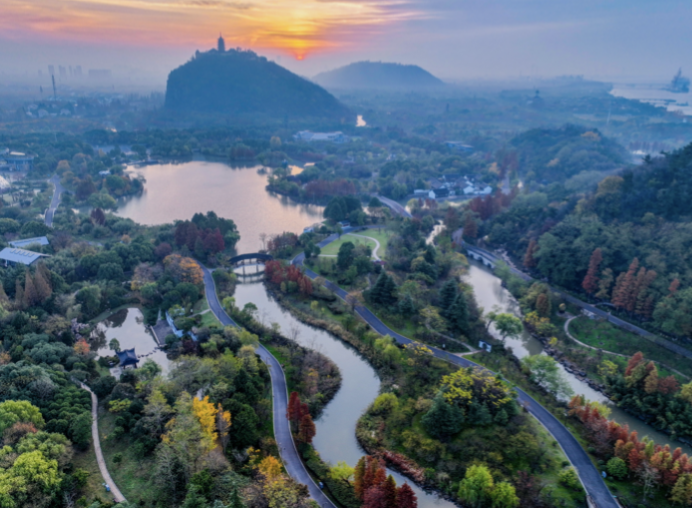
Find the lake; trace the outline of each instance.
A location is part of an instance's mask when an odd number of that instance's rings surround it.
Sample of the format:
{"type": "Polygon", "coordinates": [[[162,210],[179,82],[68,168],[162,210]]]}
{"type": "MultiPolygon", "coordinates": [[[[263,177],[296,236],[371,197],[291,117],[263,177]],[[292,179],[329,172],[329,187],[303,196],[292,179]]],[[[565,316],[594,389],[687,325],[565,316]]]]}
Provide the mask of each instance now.
{"type": "Polygon", "coordinates": [[[323,207],[296,203],[287,197],[268,192],[265,188],[267,181],[266,175],[257,173],[261,166],[233,168],[226,164],[216,162],[193,161],[179,164],[166,164],[127,169],[128,173],[146,178],[145,190],[142,195],[121,200],[116,214],[131,219],[140,224],[151,225],[170,223],[176,220],[190,220],[195,213],[213,211],[219,216],[234,220],[242,237],[235,248],[240,254],[255,252],[263,248],[260,238],[261,233],[272,235],[286,232],[302,233],[304,228],[322,220],[323,207]]]}

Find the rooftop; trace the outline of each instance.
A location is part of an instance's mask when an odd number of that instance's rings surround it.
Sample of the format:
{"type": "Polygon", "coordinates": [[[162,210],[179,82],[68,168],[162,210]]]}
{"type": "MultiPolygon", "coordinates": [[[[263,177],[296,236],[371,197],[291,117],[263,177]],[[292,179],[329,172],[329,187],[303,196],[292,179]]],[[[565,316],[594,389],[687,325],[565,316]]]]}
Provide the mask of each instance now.
{"type": "Polygon", "coordinates": [[[42,236],[40,237],[36,237],[24,239],[17,240],[9,242],[10,246],[18,248],[23,248],[28,246],[37,244],[42,246],[50,244],[46,236],[42,236]]]}
{"type": "Polygon", "coordinates": [[[116,353],[120,361],[120,366],[125,367],[131,365],[137,365],[138,361],[134,348],[125,350],[116,353]]]}
{"type": "Polygon", "coordinates": [[[0,253],[0,260],[3,260],[14,263],[21,263],[26,265],[30,265],[41,257],[46,256],[43,254],[37,253],[19,248],[6,247],[0,253]]]}

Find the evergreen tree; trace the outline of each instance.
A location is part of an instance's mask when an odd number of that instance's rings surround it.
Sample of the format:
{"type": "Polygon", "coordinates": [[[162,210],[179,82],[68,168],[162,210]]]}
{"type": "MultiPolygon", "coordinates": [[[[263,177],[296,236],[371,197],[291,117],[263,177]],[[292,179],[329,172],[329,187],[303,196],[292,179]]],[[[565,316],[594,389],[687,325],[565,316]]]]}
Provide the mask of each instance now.
{"type": "Polygon", "coordinates": [[[397,508],[397,492],[396,483],[393,477],[389,475],[383,485],[383,489],[385,494],[386,508],[397,508]]]}
{"type": "Polygon", "coordinates": [[[456,281],[453,277],[444,284],[440,290],[440,307],[442,310],[442,315],[446,316],[447,311],[451,306],[458,294],[458,286],[456,281]]]}
{"type": "Polygon", "coordinates": [[[382,271],[377,280],[375,284],[370,291],[369,296],[373,303],[378,304],[382,304],[386,290],[387,281],[386,280],[388,276],[385,271],[382,271]]]}
{"type": "Polygon", "coordinates": [[[197,485],[191,484],[189,488],[186,496],[181,508],[208,508],[209,504],[202,492],[202,489],[197,485]]]}
{"type": "Polygon", "coordinates": [[[425,261],[426,261],[431,264],[435,263],[436,254],[437,254],[434,246],[430,244],[426,246],[426,250],[424,256],[425,261]]]}
{"type": "Polygon", "coordinates": [[[670,502],[677,503],[685,506],[692,504],[692,474],[688,473],[685,473],[679,476],[671,492],[670,502]]]}
{"type": "Polygon", "coordinates": [[[448,404],[443,397],[442,393],[438,393],[433,402],[431,409],[422,417],[422,423],[428,433],[434,437],[445,438],[453,435],[459,432],[463,424],[464,418],[462,410],[456,406],[448,404]]]}
{"type": "Polygon", "coordinates": [[[387,275],[386,279],[384,299],[384,304],[389,305],[394,303],[397,301],[397,297],[395,295],[395,291],[398,289],[393,279],[390,275],[387,275]]]}
{"type": "Polygon", "coordinates": [[[17,278],[15,282],[15,306],[19,309],[25,309],[24,290],[19,278],[17,278]]]}
{"type": "Polygon", "coordinates": [[[411,296],[407,294],[399,303],[399,313],[405,317],[414,315],[416,310],[415,305],[411,296]]]}
{"type": "Polygon", "coordinates": [[[463,293],[459,293],[450,307],[447,312],[447,316],[451,324],[453,329],[464,334],[468,334],[469,330],[469,314],[467,301],[465,296],[463,293]]]}
{"type": "Polygon", "coordinates": [[[501,409],[495,416],[494,418],[494,422],[501,426],[506,426],[508,422],[509,418],[507,413],[505,409],[501,409]]]}
{"type": "Polygon", "coordinates": [[[477,426],[486,426],[493,422],[492,416],[488,407],[484,402],[479,407],[477,412],[475,416],[475,420],[473,423],[477,426]]]}

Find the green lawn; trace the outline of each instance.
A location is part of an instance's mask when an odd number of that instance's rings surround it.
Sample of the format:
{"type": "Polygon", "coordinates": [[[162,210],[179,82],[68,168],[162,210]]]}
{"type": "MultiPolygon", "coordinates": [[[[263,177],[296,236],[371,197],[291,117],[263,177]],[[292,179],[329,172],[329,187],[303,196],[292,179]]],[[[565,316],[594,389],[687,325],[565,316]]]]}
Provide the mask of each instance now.
{"type": "Polygon", "coordinates": [[[82,468],[90,473],[86,485],[80,491],[79,497],[84,497],[87,501],[87,506],[96,500],[107,501],[111,499],[111,495],[105,491],[103,485],[104,481],[99,470],[92,443],[87,451],[76,451],[73,460],[74,468],[82,468]]]}
{"type": "Polygon", "coordinates": [[[345,234],[339,239],[335,241],[324,247],[321,251],[321,255],[337,255],[340,247],[344,243],[349,241],[355,244],[367,244],[374,250],[377,244],[373,241],[367,240],[366,239],[353,236],[350,234],[345,234]]]}
{"type": "MultiPolygon", "coordinates": [[[[640,336],[623,330],[607,322],[601,322],[583,317],[578,317],[570,323],[569,331],[576,339],[588,345],[612,352],[629,356],[641,351],[646,359],[657,361],[674,369],[692,378],[692,361],[640,336]]],[[[612,356],[608,355],[611,360],[612,356]]]]}
{"type": "Polygon", "coordinates": [[[377,239],[380,243],[380,248],[378,252],[379,257],[383,259],[385,256],[388,242],[392,235],[393,234],[385,229],[370,229],[357,233],[357,234],[375,239],[377,239]]]}

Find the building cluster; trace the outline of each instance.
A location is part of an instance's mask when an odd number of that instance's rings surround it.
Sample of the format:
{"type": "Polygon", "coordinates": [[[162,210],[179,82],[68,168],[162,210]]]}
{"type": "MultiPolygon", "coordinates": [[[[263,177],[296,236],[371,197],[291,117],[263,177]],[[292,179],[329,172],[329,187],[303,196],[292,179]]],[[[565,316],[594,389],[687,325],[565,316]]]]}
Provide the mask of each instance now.
{"type": "Polygon", "coordinates": [[[414,190],[414,197],[429,199],[441,199],[462,196],[484,196],[492,193],[492,187],[484,184],[476,184],[467,177],[456,179],[443,176],[441,179],[434,178],[428,181],[430,189],[418,189],[414,190]]]}
{"type": "Polygon", "coordinates": [[[307,131],[300,131],[293,136],[295,140],[309,142],[330,142],[340,144],[348,142],[352,139],[341,131],[329,132],[314,132],[305,130],[307,131]]]}
{"type": "Polygon", "coordinates": [[[20,152],[12,151],[6,148],[4,149],[0,149],[0,170],[9,171],[27,171],[32,169],[34,156],[20,152]]]}

